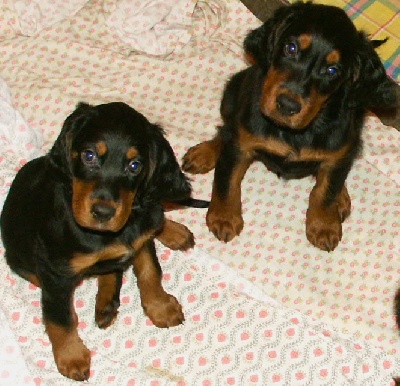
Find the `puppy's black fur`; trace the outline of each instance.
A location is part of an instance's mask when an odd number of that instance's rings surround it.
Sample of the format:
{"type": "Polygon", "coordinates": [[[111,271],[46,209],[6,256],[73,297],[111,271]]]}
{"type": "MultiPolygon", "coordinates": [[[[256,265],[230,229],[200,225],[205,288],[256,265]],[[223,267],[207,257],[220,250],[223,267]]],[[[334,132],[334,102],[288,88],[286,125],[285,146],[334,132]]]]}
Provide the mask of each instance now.
{"type": "Polygon", "coordinates": [[[212,197],[206,220],[209,228],[217,238],[226,242],[240,233],[243,227],[240,185],[243,177],[250,164],[255,160],[263,162],[269,170],[284,178],[299,178],[309,175],[316,175],[316,183],[310,195],[306,221],[306,233],[309,241],[320,249],[331,251],[337,246],[342,236],[342,221],[350,214],[351,202],[344,183],[354,161],[361,148],[361,131],[366,110],[378,107],[390,107],[396,104],[395,89],[374,49],[384,41],[370,41],[363,32],[358,32],[344,11],[336,7],[306,3],[298,3],[278,9],[272,17],[256,30],[250,32],[243,43],[251,66],[233,76],[226,85],[221,105],[221,113],[224,123],[214,138],[189,149],[183,160],[183,170],[193,173],[206,173],[215,167],[212,197]]]}
{"type": "Polygon", "coordinates": [[[161,270],[155,251],[154,236],[173,249],[186,249],[194,245],[193,235],[185,226],[165,219],[162,203],[170,201],[195,205],[204,203],[190,198],[191,188],[189,181],[180,169],[173,152],[160,127],[149,122],[144,116],[125,104],[116,102],[97,106],[80,103],[75,110],[66,120],[58,138],[48,154],[27,163],[17,174],[5,202],[1,218],[1,231],[8,264],[19,275],[42,288],[43,321],[52,344],[54,356],[59,370],[63,375],[76,380],[85,380],[89,377],[90,354],[76,333],[77,318],[73,305],[73,290],[84,277],[97,275],[99,288],[96,300],[96,321],[100,328],[108,327],[115,319],[120,302],[119,297],[123,272],[132,265],[136,274],[143,308],[154,324],[160,327],[176,326],[184,320],[181,307],[175,298],[164,291],[161,284],[161,270]]]}

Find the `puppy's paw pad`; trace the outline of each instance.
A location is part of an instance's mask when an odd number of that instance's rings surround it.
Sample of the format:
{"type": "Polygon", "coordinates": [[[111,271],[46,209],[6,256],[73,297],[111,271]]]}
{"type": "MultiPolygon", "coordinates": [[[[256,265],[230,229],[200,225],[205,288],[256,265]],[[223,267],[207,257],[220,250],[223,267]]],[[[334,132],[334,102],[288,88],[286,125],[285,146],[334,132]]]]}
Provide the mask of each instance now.
{"type": "Polygon", "coordinates": [[[175,297],[169,294],[165,293],[163,296],[159,297],[150,303],[143,305],[143,309],[154,325],[160,328],[167,328],[179,325],[184,322],[184,315],[181,306],[175,297]]]}
{"type": "Polygon", "coordinates": [[[342,230],[341,221],[338,215],[335,222],[334,220],[328,221],[328,218],[310,218],[308,215],[306,223],[306,235],[311,244],[322,250],[327,251],[332,251],[336,248],[340,241],[342,237],[342,230]]]}
{"type": "Polygon", "coordinates": [[[66,347],[64,351],[58,353],[56,358],[55,358],[58,370],[63,375],[67,377],[76,381],[85,381],[89,379],[90,373],[90,365],[91,359],[90,352],[82,343],[79,348],[79,350],[77,346],[76,348],[66,347]]]}
{"type": "Polygon", "coordinates": [[[241,215],[233,215],[229,216],[217,214],[209,211],[206,218],[206,222],[209,229],[218,239],[226,243],[231,241],[232,239],[240,234],[243,228],[244,224],[243,219],[241,215]]]}
{"type": "Polygon", "coordinates": [[[192,233],[185,225],[171,221],[170,221],[168,225],[168,232],[161,232],[157,237],[157,239],[170,249],[175,250],[180,250],[184,251],[194,247],[195,243],[194,235],[192,233]]]}
{"type": "Polygon", "coordinates": [[[204,174],[212,170],[215,166],[215,160],[216,156],[212,150],[209,147],[207,142],[203,142],[189,149],[183,158],[182,169],[186,172],[193,174],[204,174]]]}
{"type": "Polygon", "coordinates": [[[307,231],[307,238],[310,242],[312,244],[318,248],[325,251],[329,252],[334,250],[338,245],[341,239],[341,231],[329,229],[321,230],[322,229],[316,230],[311,229],[307,231]]]}
{"type": "Polygon", "coordinates": [[[113,301],[105,306],[101,307],[97,305],[96,304],[95,315],[95,321],[99,328],[103,329],[107,328],[112,325],[116,318],[118,314],[118,310],[119,306],[118,302],[113,301]]]}

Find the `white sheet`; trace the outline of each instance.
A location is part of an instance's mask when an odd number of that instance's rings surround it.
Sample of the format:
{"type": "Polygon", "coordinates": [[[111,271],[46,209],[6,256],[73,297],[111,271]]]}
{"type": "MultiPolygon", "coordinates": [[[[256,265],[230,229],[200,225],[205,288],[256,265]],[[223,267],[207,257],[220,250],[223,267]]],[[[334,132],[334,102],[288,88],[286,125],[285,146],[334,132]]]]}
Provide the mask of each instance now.
{"type": "Polygon", "coordinates": [[[131,46],[133,50],[151,55],[166,55],[180,48],[188,43],[192,35],[192,17],[196,2],[195,0],[177,0],[173,1],[153,0],[122,0],[117,3],[116,8],[107,20],[107,25],[110,27],[111,31],[116,33],[123,41],[131,46]]]}
{"type": "Polygon", "coordinates": [[[87,3],[87,0],[0,0],[0,6],[1,12],[0,37],[5,38],[10,38],[15,34],[27,36],[33,36],[48,27],[70,16],[72,16],[87,3]]]}

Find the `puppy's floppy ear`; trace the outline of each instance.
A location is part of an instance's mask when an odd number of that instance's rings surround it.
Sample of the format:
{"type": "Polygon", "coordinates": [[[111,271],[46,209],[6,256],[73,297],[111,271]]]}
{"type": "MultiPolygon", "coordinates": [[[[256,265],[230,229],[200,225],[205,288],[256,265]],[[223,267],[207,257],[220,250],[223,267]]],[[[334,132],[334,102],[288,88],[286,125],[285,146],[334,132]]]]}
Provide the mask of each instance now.
{"type": "Polygon", "coordinates": [[[188,179],[182,171],[179,165],[172,149],[169,143],[164,137],[164,133],[161,127],[156,125],[152,125],[153,140],[150,145],[149,152],[150,160],[151,164],[148,178],[146,182],[146,195],[150,195],[151,197],[159,202],[168,201],[175,201],[189,197],[191,193],[191,186],[188,179]]]}
{"type": "Polygon", "coordinates": [[[252,63],[264,68],[269,67],[271,63],[273,53],[279,37],[289,24],[292,17],[295,6],[288,7],[284,6],[276,11],[273,16],[259,27],[248,34],[244,41],[244,49],[246,54],[252,63]]]}
{"type": "Polygon", "coordinates": [[[379,108],[394,108],[396,104],[396,100],[395,83],[389,77],[377,53],[374,49],[382,44],[387,40],[377,41],[370,41],[361,31],[359,35],[361,43],[359,48],[356,54],[354,67],[353,78],[352,95],[353,103],[358,106],[362,106],[368,109],[379,108]]]}
{"type": "Polygon", "coordinates": [[[73,137],[77,134],[88,119],[96,114],[96,111],[94,107],[86,103],[79,102],[75,110],[66,118],[60,133],[53,146],[49,152],[48,157],[52,166],[56,168],[63,173],[70,174],[70,156],[71,144],[73,137]]]}

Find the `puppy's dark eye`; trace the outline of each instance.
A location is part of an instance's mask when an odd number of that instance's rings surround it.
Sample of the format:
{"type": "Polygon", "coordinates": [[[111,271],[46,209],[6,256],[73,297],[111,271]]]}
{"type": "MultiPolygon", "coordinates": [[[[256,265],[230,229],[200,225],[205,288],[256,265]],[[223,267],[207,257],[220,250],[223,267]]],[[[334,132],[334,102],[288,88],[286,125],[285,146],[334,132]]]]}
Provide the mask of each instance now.
{"type": "Polygon", "coordinates": [[[337,66],[330,66],[326,68],[326,73],[330,78],[334,78],[338,76],[339,74],[339,70],[337,66]]]}
{"type": "Polygon", "coordinates": [[[285,56],[290,57],[295,57],[298,53],[298,45],[294,42],[293,42],[286,44],[284,47],[284,52],[285,56]]]}
{"type": "Polygon", "coordinates": [[[95,165],[97,162],[97,156],[95,152],[89,149],[87,149],[81,152],[81,159],[84,164],[91,165],[95,165]]]}
{"type": "Polygon", "coordinates": [[[128,163],[127,167],[127,171],[132,174],[134,175],[138,175],[141,171],[142,170],[142,166],[141,162],[140,162],[136,160],[132,160],[128,163]]]}

